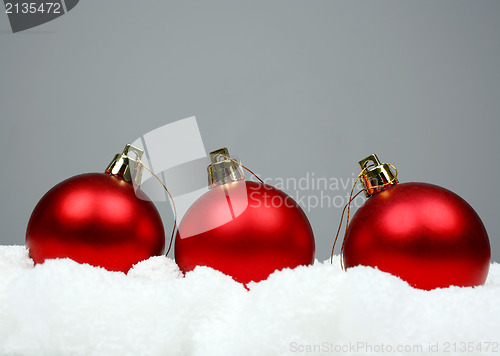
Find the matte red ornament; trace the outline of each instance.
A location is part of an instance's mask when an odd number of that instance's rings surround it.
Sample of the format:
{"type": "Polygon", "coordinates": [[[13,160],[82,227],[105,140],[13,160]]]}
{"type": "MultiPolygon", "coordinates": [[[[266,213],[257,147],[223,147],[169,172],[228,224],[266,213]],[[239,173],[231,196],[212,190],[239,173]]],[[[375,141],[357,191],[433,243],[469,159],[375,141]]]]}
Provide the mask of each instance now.
{"type": "Polygon", "coordinates": [[[211,153],[212,164],[209,168],[209,177],[211,189],[196,201],[187,211],[179,226],[175,241],[175,260],[184,273],[192,270],[197,266],[208,266],[227,274],[243,284],[265,280],[274,271],[313,263],[315,246],[313,233],[307,218],[302,210],[294,200],[283,192],[269,185],[245,180],[239,165],[228,159],[229,155],[226,148],[211,153]],[[224,155],[221,160],[217,162],[217,155],[224,155]]]}
{"type": "MultiPolygon", "coordinates": [[[[93,173],[78,175],[61,182],[45,194],[34,209],[27,227],[26,242],[30,256],[36,263],[43,263],[46,259],[61,258],[70,258],[78,262],[106,268],[107,270],[127,272],[136,263],[163,252],[165,241],[164,229],[161,218],[155,206],[140,189],[135,191],[132,181],[131,165],[136,162],[126,155],[130,149],[141,155],[142,151],[128,144],[123,153],[116,156],[105,173],[93,173]]],[[[136,180],[140,180],[140,174],[136,174],[136,180]]],[[[135,169],[139,171],[140,166],[135,165],[135,169]]]]}
{"type": "Polygon", "coordinates": [[[453,192],[435,185],[423,183],[398,183],[387,164],[381,164],[374,154],[359,163],[364,169],[370,161],[375,163],[374,167],[368,169],[362,177],[368,199],[356,213],[348,227],[344,242],[343,258],[346,268],[358,265],[372,266],[400,277],[414,287],[427,290],[452,286],[477,286],[484,283],[488,274],[490,262],[490,245],[486,230],[479,216],[467,202],[453,192]]]}

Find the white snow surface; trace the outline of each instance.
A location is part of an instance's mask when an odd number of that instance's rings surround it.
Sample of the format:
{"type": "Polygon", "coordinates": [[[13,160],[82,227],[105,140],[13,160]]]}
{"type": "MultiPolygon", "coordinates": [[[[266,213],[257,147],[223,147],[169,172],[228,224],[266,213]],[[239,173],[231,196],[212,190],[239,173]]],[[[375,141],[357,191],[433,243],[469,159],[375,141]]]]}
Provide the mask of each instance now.
{"type": "Polygon", "coordinates": [[[224,274],[206,267],[199,267],[183,277],[174,261],[164,256],[151,258],[136,265],[127,275],[77,263],[68,259],[53,260],[34,266],[24,246],[0,246],[0,355],[203,355],[370,354],[472,354],[499,354],[500,332],[500,264],[492,263],[486,285],[474,288],[453,287],[429,291],[414,289],[400,279],[372,268],[358,267],[342,272],[337,255],[333,265],[327,262],[275,272],[265,281],[249,284],[249,291],[224,274]]]}

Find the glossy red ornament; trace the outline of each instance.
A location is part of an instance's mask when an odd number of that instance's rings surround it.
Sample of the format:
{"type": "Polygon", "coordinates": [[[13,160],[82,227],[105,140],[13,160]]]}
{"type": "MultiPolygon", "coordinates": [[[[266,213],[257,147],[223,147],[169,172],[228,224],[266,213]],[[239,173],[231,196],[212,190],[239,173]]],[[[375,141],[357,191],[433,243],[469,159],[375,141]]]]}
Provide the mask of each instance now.
{"type": "Polygon", "coordinates": [[[27,227],[26,242],[31,257],[35,263],[43,263],[46,259],[59,258],[70,258],[78,262],[103,267],[109,270],[126,272],[136,263],[152,256],[162,254],[165,242],[164,229],[160,216],[155,206],[140,189],[135,191],[133,184],[123,175],[126,166],[114,173],[92,173],[79,175],[68,179],[58,184],[45,194],[34,209],[27,227]]]}
{"type": "Polygon", "coordinates": [[[377,189],[357,211],[349,225],[345,238],[343,258],[347,268],[359,265],[371,266],[400,277],[414,287],[427,290],[451,286],[477,286],[484,283],[488,274],[490,262],[490,245],[486,230],[478,215],[468,203],[456,194],[439,186],[423,183],[404,183],[400,184],[390,184],[381,189],[377,189]]]}
{"type": "MultiPolygon", "coordinates": [[[[307,218],[302,210],[294,200],[283,192],[267,184],[249,181],[228,179],[225,183],[214,186],[189,208],[179,226],[175,241],[175,260],[184,273],[192,270],[197,266],[208,266],[231,276],[237,281],[245,284],[251,281],[257,282],[265,279],[274,271],[313,263],[315,246],[313,233],[307,218]]],[[[231,165],[227,161],[218,163],[226,167],[231,165]]],[[[242,173],[238,173],[238,167],[233,167],[234,171],[242,177],[242,173]]]]}

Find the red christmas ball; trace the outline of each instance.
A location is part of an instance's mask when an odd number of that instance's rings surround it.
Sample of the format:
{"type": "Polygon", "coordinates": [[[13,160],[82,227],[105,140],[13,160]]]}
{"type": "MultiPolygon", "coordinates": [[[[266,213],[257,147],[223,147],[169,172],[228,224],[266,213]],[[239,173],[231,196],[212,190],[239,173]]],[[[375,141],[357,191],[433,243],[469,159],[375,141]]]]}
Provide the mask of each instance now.
{"type": "Polygon", "coordinates": [[[245,284],[253,281],[257,282],[265,279],[274,271],[313,263],[315,246],[313,233],[307,218],[302,210],[294,200],[283,192],[269,185],[250,181],[235,181],[216,186],[199,198],[187,211],[179,226],[175,241],[175,258],[182,272],[192,271],[196,266],[208,266],[231,276],[237,281],[245,284]]]}
{"type": "Polygon", "coordinates": [[[347,268],[359,265],[371,266],[400,277],[414,287],[427,290],[451,286],[476,286],[484,283],[488,274],[490,259],[490,246],[488,236],[484,226],[479,217],[470,205],[460,197],[452,192],[439,186],[423,183],[403,183],[388,186],[371,196],[355,214],[346,232],[343,259],[347,268]]]}
{"type": "Polygon", "coordinates": [[[162,254],[165,242],[164,230],[161,218],[155,206],[139,188],[136,192],[132,183],[123,179],[123,168],[117,176],[106,173],[94,173],[78,175],[61,182],[46,193],[35,207],[28,224],[26,236],[26,245],[29,249],[29,254],[35,263],[43,263],[46,259],[59,258],[71,258],[77,262],[105,268],[109,270],[126,272],[136,263],[152,256],[162,254]]]}

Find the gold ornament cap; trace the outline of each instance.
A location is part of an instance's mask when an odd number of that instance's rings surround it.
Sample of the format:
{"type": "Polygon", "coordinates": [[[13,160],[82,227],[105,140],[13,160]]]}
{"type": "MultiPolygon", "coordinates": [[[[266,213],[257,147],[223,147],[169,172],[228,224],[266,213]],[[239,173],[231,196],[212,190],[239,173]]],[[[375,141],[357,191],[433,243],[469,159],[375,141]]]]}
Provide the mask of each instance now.
{"type": "Polygon", "coordinates": [[[208,179],[208,184],[209,188],[213,188],[213,187],[231,182],[244,180],[245,178],[241,167],[235,160],[231,160],[230,157],[229,152],[227,148],[222,148],[217,150],[210,152],[210,158],[211,164],[207,167],[208,179]]]}
{"type": "Polygon", "coordinates": [[[389,185],[393,185],[398,183],[398,181],[391,169],[390,165],[386,163],[381,163],[376,154],[372,154],[358,162],[363,172],[361,176],[361,181],[363,185],[366,196],[369,197],[385,189],[389,185]]]}
{"type": "Polygon", "coordinates": [[[129,156],[130,151],[131,153],[132,151],[139,160],[143,157],[144,151],[130,144],[127,144],[124,149],[122,153],[116,155],[106,169],[105,173],[121,178],[126,182],[133,183],[137,185],[141,185],[142,173],[142,166],[139,161],[129,156]]]}

